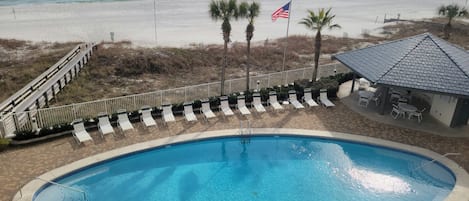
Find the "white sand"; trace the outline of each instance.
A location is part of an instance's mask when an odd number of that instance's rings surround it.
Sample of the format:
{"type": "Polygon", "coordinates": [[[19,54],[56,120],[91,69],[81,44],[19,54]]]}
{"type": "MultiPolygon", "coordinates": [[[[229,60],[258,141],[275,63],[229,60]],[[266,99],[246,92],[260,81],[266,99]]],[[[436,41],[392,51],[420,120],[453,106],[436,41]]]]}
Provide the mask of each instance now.
{"type": "MultiPolygon", "coordinates": [[[[136,1],[105,3],[83,3],[28,5],[21,5],[10,7],[0,7],[0,38],[12,38],[36,41],[95,41],[110,40],[110,31],[115,32],[115,40],[130,40],[137,44],[144,45],[155,45],[153,9],[153,0],[137,0],[136,1]],[[16,13],[16,21],[13,16],[12,7],[16,13]]],[[[324,0],[293,0],[290,28],[290,34],[313,35],[302,25],[298,24],[301,18],[305,17],[307,8],[316,10],[320,7],[332,7],[336,17],[336,22],[342,26],[341,30],[328,31],[324,33],[342,37],[345,33],[350,37],[358,37],[365,30],[372,31],[381,26],[385,13],[388,17],[396,17],[399,12],[403,19],[427,18],[436,16],[436,8],[441,5],[453,2],[463,5],[466,0],[324,0]]],[[[210,19],[208,13],[209,0],[157,0],[157,44],[164,46],[183,46],[192,43],[223,43],[220,28],[221,22],[215,22],[210,19]]],[[[287,23],[287,19],[280,19],[274,23],[270,20],[271,13],[286,2],[286,0],[258,0],[261,4],[261,15],[255,22],[255,41],[284,37],[287,23]]],[[[243,19],[238,22],[233,23],[232,41],[245,42],[244,32],[247,21],[243,19]]]]}

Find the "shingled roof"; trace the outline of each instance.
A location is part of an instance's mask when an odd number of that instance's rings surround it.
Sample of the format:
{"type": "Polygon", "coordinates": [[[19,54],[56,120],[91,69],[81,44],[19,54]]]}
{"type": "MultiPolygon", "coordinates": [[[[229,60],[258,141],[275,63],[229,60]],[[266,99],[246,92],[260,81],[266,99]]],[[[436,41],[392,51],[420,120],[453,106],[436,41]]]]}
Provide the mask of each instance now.
{"type": "Polygon", "coordinates": [[[385,43],[365,48],[342,53],[332,56],[336,59],[354,71],[358,74],[374,83],[378,84],[408,88],[461,96],[469,96],[469,52],[459,47],[428,33],[425,33],[411,37],[385,43]]]}

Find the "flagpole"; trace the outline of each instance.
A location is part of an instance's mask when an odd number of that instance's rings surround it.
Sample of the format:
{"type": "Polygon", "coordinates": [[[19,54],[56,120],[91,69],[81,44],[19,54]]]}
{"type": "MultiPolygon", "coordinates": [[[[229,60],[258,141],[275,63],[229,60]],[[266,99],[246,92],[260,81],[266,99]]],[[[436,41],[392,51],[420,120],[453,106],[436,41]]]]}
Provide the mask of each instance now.
{"type": "MultiPolygon", "coordinates": [[[[285,70],[286,51],[288,46],[288,42],[289,28],[290,19],[292,8],[292,0],[290,1],[289,10],[288,21],[287,25],[286,36],[286,43],[284,47],[283,61],[282,66],[282,72],[286,71],[285,70]]],[[[282,76],[283,77],[285,77],[285,84],[287,84],[286,76],[282,76]]],[[[281,74],[283,75],[283,73],[281,74]]]]}
{"type": "Polygon", "coordinates": [[[157,43],[157,24],[156,19],[157,21],[156,8],[156,0],[154,0],[154,29],[155,43],[157,43]]]}

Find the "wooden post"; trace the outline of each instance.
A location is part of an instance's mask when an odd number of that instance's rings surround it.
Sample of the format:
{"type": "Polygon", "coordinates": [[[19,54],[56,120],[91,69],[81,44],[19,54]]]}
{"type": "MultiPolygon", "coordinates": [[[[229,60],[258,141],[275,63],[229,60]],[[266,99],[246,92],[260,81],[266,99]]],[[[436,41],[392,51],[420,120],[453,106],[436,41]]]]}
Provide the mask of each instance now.
{"type": "Polygon", "coordinates": [[[385,110],[385,106],[389,103],[389,87],[384,87],[382,90],[382,98],[383,98],[380,102],[379,114],[382,115],[384,115],[385,110]]]}

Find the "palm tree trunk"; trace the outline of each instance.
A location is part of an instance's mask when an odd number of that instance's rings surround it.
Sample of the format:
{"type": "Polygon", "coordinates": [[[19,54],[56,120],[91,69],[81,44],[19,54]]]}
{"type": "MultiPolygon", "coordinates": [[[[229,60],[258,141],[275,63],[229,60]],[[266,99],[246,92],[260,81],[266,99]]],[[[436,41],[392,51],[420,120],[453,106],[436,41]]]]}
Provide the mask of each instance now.
{"type": "Polygon", "coordinates": [[[246,72],[246,91],[249,91],[250,87],[250,40],[247,40],[247,55],[246,72]]]}
{"type": "Polygon", "coordinates": [[[444,30],[444,35],[445,39],[449,39],[450,37],[451,28],[451,24],[452,18],[449,18],[448,22],[445,26],[443,32],[444,30]]]}
{"type": "Polygon", "coordinates": [[[220,95],[223,96],[224,94],[225,75],[225,70],[227,66],[227,46],[228,42],[226,39],[224,42],[224,60],[223,65],[221,69],[221,88],[220,95]]]}
{"type": "Polygon", "coordinates": [[[317,78],[317,74],[318,70],[319,60],[321,45],[321,34],[319,30],[318,29],[315,39],[315,48],[314,63],[314,67],[313,71],[312,80],[313,84],[315,82],[317,78]]]}

